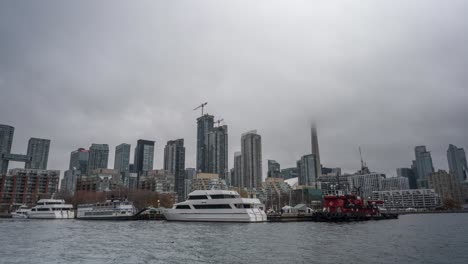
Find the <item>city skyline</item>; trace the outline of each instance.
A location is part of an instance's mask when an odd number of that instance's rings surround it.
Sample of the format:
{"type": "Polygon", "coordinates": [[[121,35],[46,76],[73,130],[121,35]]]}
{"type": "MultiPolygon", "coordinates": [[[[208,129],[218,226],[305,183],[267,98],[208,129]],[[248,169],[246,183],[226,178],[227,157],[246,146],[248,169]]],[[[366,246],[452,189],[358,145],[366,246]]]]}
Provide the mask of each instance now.
{"type": "MultiPolygon", "coordinates": [[[[69,153],[81,147],[88,148],[93,141],[109,144],[111,151],[120,143],[127,142],[135,146],[137,140],[143,138],[156,141],[154,168],[162,168],[164,142],[176,138],[185,138],[186,154],[186,167],[195,167],[196,149],[196,125],[194,119],[200,114],[191,110],[202,102],[209,102],[205,110],[210,114],[221,115],[229,125],[229,165],[234,161],[234,152],[240,150],[240,134],[255,128],[262,136],[263,178],[267,173],[266,160],[271,159],[279,162],[283,168],[294,167],[296,159],[310,152],[309,121],[317,120],[321,163],[328,167],[341,167],[344,172],[354,172],[360,168],[358,146],[362,147],[364,158],[371,170],[395,176],[395,168],[410,166],[415,146],[424,145],[431,151],[434,167],[448,170],[446,151],[449,144],[468,148],[466,76],[461,67],[468,59],[463,45],[468,25],[464,24],[466,3],[448,5],[432,2],[425,3],[424,13],[404,5],[370,2],[357,6],[335,6],[331,3],[288,3],[287,7],[279,3],[270,3],[274,8],[263,10],[261,4],[252,3],[242,20],[237,13],[245,9],[241,3],[235,3],[228,9],[219,4],[190,6],[182,10],[176,3],[131,5],[123,3],[87,5],[83,3],[57,4],[15,2],[0,10],[0,16],[9,29],[1,29],[7,42],[0,43],[0,87],[2,94],[0,101],[1,123],[16,127],[12,153],[26,154],[27,140],[32,137],[51,139],[48,167],[63,170],[67,168],[69,153]],[[260,20],[256,14],[261,11],[264,15],[260,20]]],[[[12,161],[10,168],[23,166],[12,161]]],[[[109,156],[109,168],[115,157],[109,156]]]]}
{"type": "MultiPolygon", "coordinates": [[[[419,147],[426,147],[432,156],[434,156],[432,150],[425,145],[421,146],[415,146],[411,147],[413,152],[407,163],[402,165],[399,167],[391,168],[387,171],[376,169],[374,166],[369,169],[374,172],[384,173],[389,177],[394,177],[398,176],[395,170],[399,168],[407,167],[411,167],[411,160],[414,161],[414,157],[415,149],[419,147]]],[[[162,146],[161,153],[158,152],[160,148],[157,148],[157,142],[155,142],[154,148],[153,169],[164,169],[164,150],[165,146],[166,145],[162,146]],[[161,155],[161,162],[157,159],[161,155]]],[[[449,168],[447,156],[442,157],[441,162],[433,165],[435,171],[439,169],[449,171],[449,168]],[[441,164],[443,166],[438,166],[441,164]]],[[[108,158],[107,156],[108,162],[107,168],[114,168],[115,164],[115,155],[113,151],[109,151],[108,158]]],[[[268,159],[263,157],[262,160],[262,171],[263,179],[267,178],[268,168],[268,159]]],[[[10,161],[9,169],[18,168],[23,168],[25,163],[23,162],[10,161]]],[[[358,167],[345,170],[347,169],[339,166],[341,165],[333,163],[333,167],[339,167],[342,169],[343,173],[355,173],[358,169],[358,167]]],[[[283,163],[279,161],[278,162],[281,166],[282,169],[296,167],[297,165],[297,160],[293,164],[289,164],[283,165],[283,163]]],[[[64,172],[69,166],[65,164],[65,167],[55,168],[56,167],[47,166],[48,169],[55,169],[64,172]]],[[[134,150],[130,149],[130,157],[129,163],[133,165],[134,159],[134,150]]],[[[109,149],[115,148],[126,143],[120,143],[115,146],[111,144],[103,143],[102,144],[107,144],[109,149]]],[[[228,156],[231,157],[232,155],[232,162],[234,162],[234,155],[236,151],[229,150],[228,156]]],[[[187,165],[187,162],[185,165],[186,168],[196,168],[195,160],[192,166],[192,164],[187,165]]],[[[13,143],[11,149],[11,153],[14,153],[14,149],[15,144],[13,143]]],[[[302,156],[310,154],[307,151],[303,152],[309,154],[303,154],[296,159],[300,159],[302,156]]],[[[330,167],[329,165],[322,162],[322,166],[326,167],[330,167]]],[[[15,136],[12,138],[15,143],[16,133],[16,127],[15,130],[15,136]]],[[[54,162],[49,157],[49,162],[57,164],[54,162]]],[[[16,152],[21,155],[27,155],[20,152],[16,152]]],[[[446,149],[448,147],[454,144],[447,144],[446,149]]],[[[67,164],[70,162],[68,157],[66,162],[67,164]]],[[[464,149],[464,146],[459,146],[460,149],[464,149]]],[[[229,170],[233,168],[233,164],[229,168],[229,170]]],[[[366,163],[368,159],[364,156],[366,163]]],[[[2,125],[10,126],[6,124],[2,125]]],[[[53,140],[51,145],[53,146],[53,140]]],[[[77,149],[70,151],[71,152],[77,149]]],[[[233,135],[229,135],[230,137],[233,135]]],[[[310,153],[310,146],[309,151],[310,153]]],[[[438,154],[435,155],[439,156],[438,154]]]]}

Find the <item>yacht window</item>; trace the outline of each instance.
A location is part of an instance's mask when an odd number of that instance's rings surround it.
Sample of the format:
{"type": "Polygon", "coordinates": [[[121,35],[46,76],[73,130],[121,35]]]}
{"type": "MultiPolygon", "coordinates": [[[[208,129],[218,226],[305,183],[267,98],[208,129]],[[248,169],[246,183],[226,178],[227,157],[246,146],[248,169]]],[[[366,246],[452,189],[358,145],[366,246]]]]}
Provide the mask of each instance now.
{"type": "Polygon", "coordinates": [[[226,195],[221,194],[217,195],[210,195],[212,199],[227,199],[236,198],[236,196],[234,195],[226,195]]]}
{"type": "Polygon", "coordinates": [[[33,207],[32,211],[36,211],[35,207],[34,209],[33,207]]]}
{"type": "Polygon", "coordinates": [[[191,209],[189,205],[178,205],[177,204],[176,209],[191,209]]]}
{"type": "Polygon", "coordinates": [[[253,208],[251,204],[235,204],[235,207],[238,208],[253,208]]]}
{"type": "Polygon", "coordinates": [[[231,206],[228,204],[202,204],[198,205],[193,205],[195,209],[231,209],[231,206]]]}
{"type": "Polygon", "coordinates": [[[37,211],[49,211],[50,208],[38,208],[37,211]]]}
{"type": "Polygon", "coordinates": [[[199,200],[208,199],[206,195],[191,195],[193,196],[189,196],[188,200],[199,200]]]}

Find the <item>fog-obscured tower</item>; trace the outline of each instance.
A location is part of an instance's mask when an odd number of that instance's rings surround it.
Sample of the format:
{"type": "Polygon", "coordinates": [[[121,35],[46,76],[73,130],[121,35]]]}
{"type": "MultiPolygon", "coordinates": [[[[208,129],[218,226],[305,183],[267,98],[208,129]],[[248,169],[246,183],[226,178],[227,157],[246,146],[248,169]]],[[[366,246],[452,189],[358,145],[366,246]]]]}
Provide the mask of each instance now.
{"type": "Polygon", "coordinates": [[[165,147],[164,152],[164,170],[175,176],[174,190],[177,194],[178,198],[178,201],[183,201],[186,195],[185,190],[185,179],[186,175],[185,166],[185,152],[184,141],[185,140],[181,139],[174,140],[168,141],[165,147]]]}
{"type": "Polygon", "coordinates": [[[241,187],[250,188],[260,188],[262,181],[262,155],[261,136],[254,130],[242,134],[241,141],[241,150],[242,156],[241,160],[242,164],[242,174],[243,182],[241,187]]]}
{"type": "Polygon", "coordinates": [[[6,174],[8,169],[8,165],[9,161],[6,159],[2,159],[3,154],[10,154],[13,140],[14,132],[14,127],[6,125],[0,124],[0,174],[6,174]]]}
{"type": "Polygon", "coordinates": [[[30,138],[28,142],[27,154],[31,159],[30,161],[25,163],[25,169],[37,169],[46,170],[47,168],[50,144],[50,140],[46,139],[34,138],[30,138]]]}
{"type": "Polygon", "coordinates": [[[321,164],[319,150],[318,137],[317,133],[317,129],[315,124],[314,122],[311,126],[311,145],[312,155],[316,156],[315,157],[315,174],[317,178],[321,176],[322,174],[321,168],[321,164]]]}
{"type": "Polygon", "coordinates": [[[196,153],[197,157],[197,167],[196,165],[197,172],[208,172],[208,161],[207,154],[208,156],[207,150],[208,146],[208,133],[213,130],[214,122],[214,116],[206,114],[197,119],[197,149],[196,153]]]}

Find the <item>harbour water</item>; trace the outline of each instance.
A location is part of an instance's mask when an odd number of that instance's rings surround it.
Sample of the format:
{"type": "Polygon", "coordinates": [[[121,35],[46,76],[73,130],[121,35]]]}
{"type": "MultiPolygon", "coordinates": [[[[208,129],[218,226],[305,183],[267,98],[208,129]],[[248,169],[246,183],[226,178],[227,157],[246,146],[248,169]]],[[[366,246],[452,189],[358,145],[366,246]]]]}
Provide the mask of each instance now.
{"type": "Polygon", "coordinates": [[[226,223],[186,223],[159,221],[125,221],[119,222],[103,221],[53,220],[22,220],[0,219],[0,263],[335,263],[468,263],[468,214],[435,214],[433,215],[404,215],[396,220],[370,221],[346,223],[319,223],[311,222],[242,224],[226,223]]]}

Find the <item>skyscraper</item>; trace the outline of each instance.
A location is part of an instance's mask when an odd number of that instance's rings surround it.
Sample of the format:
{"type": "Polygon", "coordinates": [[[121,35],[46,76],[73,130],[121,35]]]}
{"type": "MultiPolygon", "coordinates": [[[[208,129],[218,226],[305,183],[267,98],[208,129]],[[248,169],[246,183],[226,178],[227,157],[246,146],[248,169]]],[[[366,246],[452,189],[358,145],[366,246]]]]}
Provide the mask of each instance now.
{"type": "Polygon", "coordinates": [[[233,174],[231,180],[231,185],[236,187],[240,187],[245,185],[243,183],[242,170],[242,157],[241,152],[235,152],[234,155],[234,163],[233,174]]]}
{"type": "Polygon", "coordinates": [[[260,188],[262,181],[262,155],[261,136],[254,130],[242,134],[241,141],[241,152],[242,157],[241,161],[242,165],[242,172],[243,182],[241,187],[250,188],[260,188]]]}
{"type": "Polygon", "coordinates": [[[151,141],[141,139],[137,141],[137,145],[135,149],[134,158],[134,164],[136,172],[139,175],[146,171],[149,171],[153,169],[154,153],[154,149],[155,141],[151,141]]]}
{"type": "Polygon", "coordinates": [[[91,174],[95,169],[106,168],[108,167],[109,147],[108,144],[95,144],[93,143],[90,148],[89,151],[88,170],[88,174],[91,174]]]}
{"type": "Polygon", "coordinates": [[[25,163],[25,169],[39,169],[46,170],[47,168],[48,159],[50,144],[50,140],[46,139],[30,138],[28,143],[27,154],[31,159],[30,161],[25,163]]]}
{"type": "Polygon", "coordinates": [[[463,148],[459,148],[451,144],[450,144],[448,149],[447,152],[447,156],[449,168],[449,173],[457,178],[460,182],[465,181],[467,180],[468,170],[467,161],[464,149],[463,148]]]}
{"type": "Polygon", "coordinates": [[[298,163],[300,171],[298,181],[300,186],[313,186],[317,189],[318,185],[317,179],[318,179],[316,167],[317,163],[316,161],[316,157],[313,153],[308,155],[304,155],[298,163]]]}
{"type": "Polygon", "coordinates": [[[185,187],[185,173],[186,175],[185,166],[185,152],[184,141],[185,140],[181,139],[174,140],[168,141],[165,147],[164,152],[164,170],[168,171],[170,174],[174,175],[175,179],[174,186],[174,190],[177,194],[178,197],[178,201],[182,201],[186,198],[185,187]]]}
{"type": "Polygon", "coordinates": [[[268,169],[267,176],[269,177],[273,177],[277,178],[281,177],[280,169],[280,165],[277,161],[273,160],[268,160],[268,169]]]}
{"type": "Polygon", "coordinates": [[[311,126],[311,146],[312,152],[311,152],[315,157],[315,174],[317,177],[317,178],[321,176],[322,174],[321,168],[321,164],[319,150],[318,138],[317,133],[317,129],[315,124],[313,123],[311,126]]]}
{"type": "Polygon", "coordinates": [[[88,175],[88,170],[89,154],[89,150],[87,150],[83,148],[79,148],[78,150],[72,151],[70,157],[69,170],[78,170],[80,171],[80,175],[88,175]]]}
{"type": "Polygon", "coordinates": [[[410,189],[417,189],[417,181],[415,173],[412,168],[398,168],[396,169],[397,173],[397,176],[400,177],[404,177],[408,179],[410,189]]]}
{"type": "Polygon", "coordinates": [[[14,131],[14,127],[6,125],[0,124],[0,175],[2,174],[6,174],[8,169],[8,164],[10,162],[6,159],[2,158],[3,154],[10,154],[13,140],[14,131]]]}
{"type": "Polygon", "coordinates": [[[214,173],[218,174],[221,179],[227,180],[228,176],[228,134],[227,127],[228,126],[224,125],[213,128],[207,135],[207,154],[205,158],[207,158],[207,165],[206,172],[210,173],[214,173]]]}
{"type": "Polygon", "coordinates": [[[427,151],[425,146],[416,146],[415,149],[415,158],[414,165],[416,169],[417,180],[418,184],[418,188],[427,188],[427,176],[434,172],[434,170],[431,156],[430,152],[427,151]]]}
{"type": "Polygon", "coordinates": [[[131,145],[126,143],[123,143],[115,147],[115,153],[114,170],[116,170],[119,172],[129,172],[130,156],[130,151],[131,145]]]}
{"type": "Polygon", "coordinates": [[[196,151],[197,159],[197,164],[196,168],[198,172],[207,172],[207,166],[208,168],[207,160],[208,162],[207,155],[207,144],[208,146],[207,138],[207,134],[213,129],[214,121],[214,116],[206,114],[197,119],[197,153],[196,151]]]}

